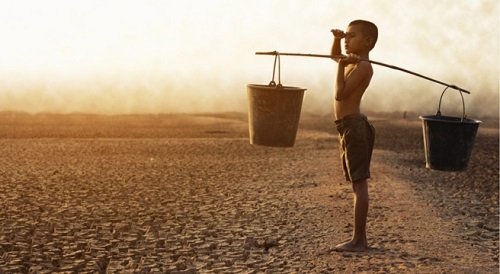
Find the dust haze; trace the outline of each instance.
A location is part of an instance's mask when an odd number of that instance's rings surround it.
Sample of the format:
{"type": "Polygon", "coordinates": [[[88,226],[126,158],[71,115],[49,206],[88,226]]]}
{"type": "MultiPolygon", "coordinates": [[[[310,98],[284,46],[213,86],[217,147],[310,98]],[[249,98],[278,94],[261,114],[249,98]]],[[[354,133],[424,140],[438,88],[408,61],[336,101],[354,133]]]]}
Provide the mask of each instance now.
{"type": "MultiPolygon", "coordinates": [[[[332,40],[330,28],[345,29],[351,20],[360,19],[372,20],[379,28],[379,41],[369,57],[374,60],[401,67],[471,91],[470,95],[464,94],[467,115],[472,118],[488,116],[497,117],[499,112],[499,2],[494,0],[424,1],[318,1],[234,1],[226,0],[204,1],[148,1],[21,1],[0,3],[0,30],[3,40],[0,46],[0,111],[52,112],[65,113],[79,112],[108,114],[247,111],[246,84],[267,84],[272,78],[273,56],[255,56],[255,51],[272,51],[328,54],[332,40]]],[[[372,83],[363,100],[363,111],[407,111],[422,114],[435,114],[443,86],[399,71],[374,65],[375,74],[372,83]]],[[[319,114],[331,114],[336,64],[329,59],[282,56],[281,61],[281,84],[307,88],[303,111],[319,114]]],[[[450,89],[443,99],[442,114],[458,114],[463,111],[459,93],[450,89]]]]}

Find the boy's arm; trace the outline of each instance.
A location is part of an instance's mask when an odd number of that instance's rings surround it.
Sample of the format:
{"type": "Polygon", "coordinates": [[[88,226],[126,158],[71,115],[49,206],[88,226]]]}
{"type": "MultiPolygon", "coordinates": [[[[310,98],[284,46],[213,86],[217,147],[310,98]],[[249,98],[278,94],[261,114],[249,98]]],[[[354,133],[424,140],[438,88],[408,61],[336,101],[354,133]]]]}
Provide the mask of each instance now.
{"type": "MultiPolygon", "coordinates": [[[[338,55],[342,54],[341,47],[341,38],[342,40],[345,36],[345,33],[342,31],[338,29],[332,29],[331,32],[332,32],[334,36],[334,40],[331,49],[331,55],[338,55]]],[[[332,58],[334,61],[339,62],[340,60],[340,58],[332,58]]]]}
{"type": "Polygon", "coordinates": [[[342,58],[339,62],[336,80],[335,101],[341,101],[347,98],[354,93],[362,83],[367,80],[368,77],[371,77],[370,72],[370,64],[367,62],[359,62],[359,57],[355,55],[350,55],[346,58],[342,58]],[[349,64],[353,64],[358,63],[356,67],[351,71],[347,77],[344,76],[345,72],[345,67],[349,64]]]}

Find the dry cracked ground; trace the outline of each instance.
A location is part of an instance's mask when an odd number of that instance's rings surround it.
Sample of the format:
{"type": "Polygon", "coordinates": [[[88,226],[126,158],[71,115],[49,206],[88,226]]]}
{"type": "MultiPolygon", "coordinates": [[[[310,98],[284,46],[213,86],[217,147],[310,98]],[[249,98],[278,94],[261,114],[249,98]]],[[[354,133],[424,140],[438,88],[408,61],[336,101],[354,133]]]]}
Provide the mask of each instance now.
{"type": "Polygon", "coordinates": [[[349,237],[352,226],[352,201],[351,186],[343,181],[338,156],[338,141],[331,117],[303,114],[294,148],[275,148],[249,145],[246,115],[237,113],[205,114],[100,116],[81,114],[31,114],[7,112],[0,115],[0,273],[363,273],[496,273],[498,269],[499,214],[498,210],[499,152],[498,119],[486,119],[480,127],[468,169],[464,172],[442,172],[425,168],[420,120],[379,115],[371,117],[377,132],[370,184],[371,199],[368,228],[371,249],[363,253],[338,253],[330,250],[335,244],[349,237]]]}

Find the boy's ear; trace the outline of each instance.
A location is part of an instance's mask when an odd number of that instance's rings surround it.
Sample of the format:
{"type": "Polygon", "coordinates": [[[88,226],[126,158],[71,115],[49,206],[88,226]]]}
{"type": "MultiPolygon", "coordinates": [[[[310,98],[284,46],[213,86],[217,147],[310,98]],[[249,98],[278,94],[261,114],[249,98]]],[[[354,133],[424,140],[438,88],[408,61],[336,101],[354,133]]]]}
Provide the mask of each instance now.
{"type": "Polygon", "coordinates": [[[371,36],[367,36],[366,39],[366,43],[365,45],[369,47],[372,47],[373,46],[374,38],[371,36]]]}

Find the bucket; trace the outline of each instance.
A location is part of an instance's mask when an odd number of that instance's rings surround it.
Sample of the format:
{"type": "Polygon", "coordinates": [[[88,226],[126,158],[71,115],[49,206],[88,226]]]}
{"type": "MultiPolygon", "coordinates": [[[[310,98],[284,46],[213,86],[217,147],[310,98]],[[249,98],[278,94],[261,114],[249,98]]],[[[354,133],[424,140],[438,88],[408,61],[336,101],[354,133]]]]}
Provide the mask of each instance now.
{"type": "Polygon", "coordinates": [[[248,84],[247,86],[249,130],[250,140],[251,144],[275,147],[293,147],[296,137],[300,116],[304,92],[306,89],[295,87],[248,84]]]}
{"type": "Polygon", "coordinates": [[[276,65],[276,60],[279,60],[279,55],[276,55],[274,65],[272,81],[268,85],[252,84],[247,84],[248,112],[250,144],[274,147],[293,147],[296,138],[305,88],[287,86],[283,86],[280,78],[278,86],[274,81],[274,77],[276,65]]]}
{"type": "Polygon", "coordinates": [[[443,96],[448,87],[447,86],[441,95],[439,103],[438,110],[436,115],[427,115],[418,117],[422,120],[426,167],[432,169],[444,171],[464,171],[467,167],[472,150],[479,125],[482,121],[466,118],[465,111],[465,104],[462,93],[459,89],[462,98],[463,108],[463,113],[462,117],[454,117],[441,115],[440,107],[443,96]]]}

